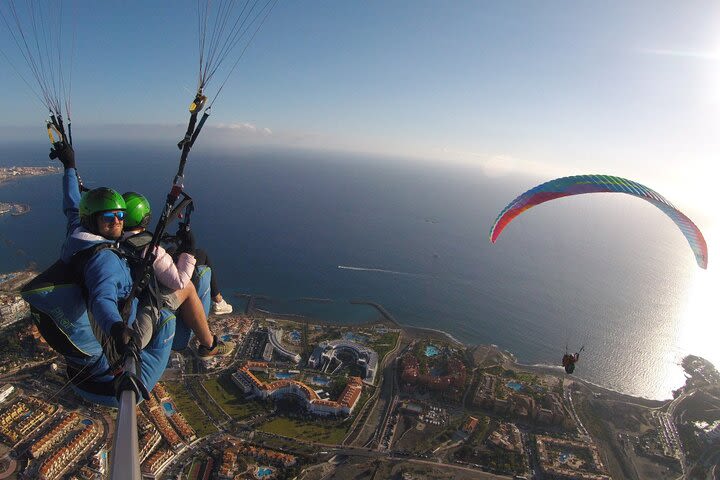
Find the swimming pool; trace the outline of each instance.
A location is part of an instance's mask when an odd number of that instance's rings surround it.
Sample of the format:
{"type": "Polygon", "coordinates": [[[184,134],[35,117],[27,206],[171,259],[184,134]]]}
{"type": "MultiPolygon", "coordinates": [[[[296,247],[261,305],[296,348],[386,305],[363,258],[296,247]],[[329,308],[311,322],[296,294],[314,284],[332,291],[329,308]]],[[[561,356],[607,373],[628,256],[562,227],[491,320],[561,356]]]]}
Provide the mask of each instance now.
{"type": "Polygon", "coordinates": [[[93,421],[90,419],[83,419],[81,423],[88,426],[93,424],[93,421]]]}
{"type": "Polygon", "coordinates": [[[232,337],[228,334],[221,336],[221,340],[224,342],[230,341],[232,337]]]}
{"type": "Polygon", "coordinates": [[[273,469],[268,467],[258,467],[258,469],[256,473],[256,477],[259,478],[263,478],[267,476],[271,476],[273,473],[273,469]]]}
{"type": "Polygon", "coordinates": [[[312,382],[313,384],[320,385],[324,386],[330,383],[330,379],[329,379],[325,377],[316,376],[312,377],[312,382]]]}
{"type": "Polygon", "coordinates": [[[519,383],[512,381],[508,381],[510,382],[507,382],[506,386],[512,389],[517,392],[518,392],[523,389],[523,385],[519,383]]]}
{"type": "Polygon", "coordinates": [[[295,376],[295,374],[287,372],[275,372],[274,375],[275,378],[280,379],[287,379],[291,378],[295,376]]]}
{"type": "Polygon", "coordinates": [[[170,416],[176,413],[171,403],[169,402],[163,402],[163,404],[162,404],[165,411],[166,415],[170,416]]]}
{"type": "Polygon", "coordinates": [[[432,345],[427,345],[425,349],[425,355],[428,357],[433,357],[439,354],[439,350],[436,346],[432,345]]]}

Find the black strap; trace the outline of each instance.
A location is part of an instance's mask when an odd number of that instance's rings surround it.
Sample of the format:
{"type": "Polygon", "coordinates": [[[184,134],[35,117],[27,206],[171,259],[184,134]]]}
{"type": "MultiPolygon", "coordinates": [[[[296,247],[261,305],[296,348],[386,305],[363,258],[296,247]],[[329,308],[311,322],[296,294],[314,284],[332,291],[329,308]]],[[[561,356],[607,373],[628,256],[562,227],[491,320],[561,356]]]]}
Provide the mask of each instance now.
{"type": "MultiPolygon", "coordinates": [[[[73,385],[89,393],[106,396],[115,396],[115,386],[114,379],[106,382],[91,381],[89,376],[85,375],[85,378],[83,378],[82,370],[68,364],[66,369],[68,377],[72,380],[73,385]]],[[[107,371],[102,374],[104,375],[111,373],[107,371]]]]}
{"type": "Polygon", "coordinates": [[[126,323],[130,314],[130,308],[133,299],[137,297],[146,287],[152,277],[152,268],[155,258],[155,248],[159,245],[172,214],[176,201],[183,192],[183,179],[185,166],[190,150],[205,122],[209,113],[205,111],[198,126],[197,121],[197,115],[204,107],[206,98],[199,89],[190,108],[190,117],[185,136],[177,145],[181,152],[178,171],[174,179],[172,188],[168,194],[151,241],[145,254],[141,265],[139,275],[134,279],[133,286],[125,306],[120,313],[126,323]]]}
{"type": "Polygon", "coordinates": [[[107,249],[112,249],[116,254],[125,256],[118,249],[116,244],[104,242],[103,243],[97,244],[77,252],[71,257],[70,262],[76,282],[84,288],[84,271],[88,261],[98,252],[107,249]]]}
{"type": "Polygon", "coordinates": [[[124,239],[121,244],[121,247],[125,247],[125,249],[128,249],[139,256],[141,255],[143,249],[149,245],[152,240],[152,233],[146,231],[142,231],[142,232],[135,234],[124,239]]]}
{"type": "Polygon", "coordinates": [[[106,242],[98,244],[75,253],[71,258],[70,263],[73,273],[75,282],[85,290],[84,274],[87,263],[95,254],[103,250],[109,249],[119,257],[126,260],[130,266],[132,278],[135,279],[140,275],[140,268],[143,260],[142,255],[143,249],[148,246],[153,235],[147,231],[139,234],[132,236],[120,243],[112,243],[106,242]]]}

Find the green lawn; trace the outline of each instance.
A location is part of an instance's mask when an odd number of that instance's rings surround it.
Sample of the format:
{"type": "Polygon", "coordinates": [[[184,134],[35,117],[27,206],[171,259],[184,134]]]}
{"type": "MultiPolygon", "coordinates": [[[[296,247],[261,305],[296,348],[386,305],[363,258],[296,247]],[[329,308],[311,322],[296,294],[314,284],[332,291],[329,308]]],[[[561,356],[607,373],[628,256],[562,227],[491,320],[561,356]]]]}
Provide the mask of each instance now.
{"type": "Polygon", "coordinates": [[[228,377],[224,376],[220,378],[215,378],[204,381],[203,384],[207,391],[222,408],[229,415],[235,420],[240,420],[262,412],[266,412],[266,408],[261,402],[253,400],[244,400],[242,392],[228,377]]]}
{"type": "Polygon", "coordinates": [[[165,382],[164,385],[170,394],[177,408],[196,432],[199,438],[217,432],[215,428],[189,394],[181,382],[165,382]]]}
{"type": "Polygon", "coordinates": [[[376,351],[378,355],[378,363],[381,364],[386,354],[395,347],[397,341],[399,336],[399,332],[389,332],[370,342],[369,347],[376,351]]]}
{"type": "Polygon", "coordinates": [[[285,436],[307,441],[332,444],[339,444],[345,436],[350,425],[350,421],[342,423],[337,420],[327,420],[317,419],[308,421],[299,419],[281,417],[277,417],[259,427],[259,430],[285,436]]]}
{"type": "Polygon", "coordinates": [[[187,377],[186,379],[185,386],[195,394],[202,409],[214,418],[216,422],[220,423],[226,420],[227,418],[223,412],[212,400],[208,393],[204,390],[199,377],[187,377]]]}
{"type": "Polygon", "coordinates": [[[520,372],[519,372],[515,374],[515,376],[518,380],[528,384],[537,384],[539,383],[538,378],[536,375],[530,373],[520,372]]]}
{"type": "Polygon", "coordinates": [[[186,371],[185,373],[190,374],[195,374],[197,373],[196,362],[193,358],[185,358],[184,361],[185,361],[186,371]]]}

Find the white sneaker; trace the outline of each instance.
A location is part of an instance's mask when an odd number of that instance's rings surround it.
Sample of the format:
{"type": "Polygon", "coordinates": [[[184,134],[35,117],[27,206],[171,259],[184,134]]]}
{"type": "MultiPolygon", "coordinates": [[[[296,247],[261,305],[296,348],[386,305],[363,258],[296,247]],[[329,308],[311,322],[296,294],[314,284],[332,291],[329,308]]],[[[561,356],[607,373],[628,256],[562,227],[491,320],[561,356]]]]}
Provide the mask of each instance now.
{"type": "Polygon", "coordinates": [[[216,315],[220,315],[232,313],[233,309],[232,305],[229,304],[223,299],[219,302],[212,301],[211,313],[216,315]]]}

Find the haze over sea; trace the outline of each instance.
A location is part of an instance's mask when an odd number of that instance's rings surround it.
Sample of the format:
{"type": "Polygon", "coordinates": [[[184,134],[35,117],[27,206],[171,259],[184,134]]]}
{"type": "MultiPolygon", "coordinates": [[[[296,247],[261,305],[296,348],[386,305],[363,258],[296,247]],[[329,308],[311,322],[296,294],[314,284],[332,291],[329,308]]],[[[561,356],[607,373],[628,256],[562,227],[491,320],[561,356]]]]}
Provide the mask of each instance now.
{"type": "MultiPolygon", "coordinates": [[[[197,200],[192,223],[199,242],[212,256],[225,297],[239,309],[245,304],[233,292],[260,294],[273,298],[261,305],[273,311],[300,313],[340,322],[357,322],[378,317],[371,307],[348,305],[347,300],[359,298],[381,302],[401,323],[444,330],[466,344],[497,344],[525,363],[557,364],[567,344],[572,351],[585,342],[586,350],[576,371],[578,376],[607,387],[651,398],[666,398],[685,381],[678,363],[685,354],[699,354],[720,365],[720,351],[709,314],[718,314],[709,289],[711,271],[700,271],[682,234],[664,214],[645,202],[622,195],[587,195],[544,204],[519,217],[492,246],[487,235],[498,212],[514,197],[545,179],[516,176],[491,177],[478,168],[357,155],[271,150],[222,152],[200,147],[191,155],[186,172],[185,190],[197,200]],[[297,301],[303,297],[330,298],[334,303],[324,304],[297,301]]],[[[56,259],[64,234],[60,176],[29,178],[0,186],[0,201],[30,203],[31,213],[18,217],[0,216],[0,272],[24,268],[33,261],[42,269],[56,259]]],[[[135,190],[147,195],[158,213],[177,168],[178,151],[166,146],[107,143],[77,147],[78,168],[88,187],[110,186],[120,191],[135,190]]],[[[0,148],[0,165],[47,165],[46,144],[3,144],[0,148]]]]}

